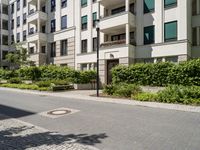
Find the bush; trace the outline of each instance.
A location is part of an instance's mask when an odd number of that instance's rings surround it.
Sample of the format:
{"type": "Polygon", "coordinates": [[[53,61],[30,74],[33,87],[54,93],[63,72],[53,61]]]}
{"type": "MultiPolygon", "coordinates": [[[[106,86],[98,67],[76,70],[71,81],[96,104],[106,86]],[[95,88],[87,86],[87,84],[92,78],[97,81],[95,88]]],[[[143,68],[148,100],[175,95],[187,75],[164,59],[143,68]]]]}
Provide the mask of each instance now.
{"type": "Polygon", "coordinates": [[[131,98],[135,100],[144,101],[156,101],[157,99],[157,95],[152,93],[149,93],[144,92],[134,95],[133,94],[131,98]]]}
{"type": "Polygon", "coordinates": [[[51,83],[51,81],[41,81],[34,83],[39,87],[50,87],[51,83]]]}
{"type": "Polygon", "coordinates": [[[142,91],[140,87],[136,85],[132,84],[120,83],[122,84],[114,85],[109,85],[105,86],[103,91],[105,94],[112,95],[120,97],[123,97],[130,98],[132,94],[133,95],[140,93],[142,91]]]}
{"type": "Polygon", "coordinates": [[[19,78],[10,78],[12,79],[9,79],[8,83],[9,81],[9,83],[20,84],[22,83],[22,80],[19,78]]]}
{"type": "Polygon", "coordinates": [[[192,86],[193,85],[200,86],[200,59],[196,59],[190,61],[179,63],[181,64],[175,64],[167,62],[163,63],[149,64],[135,64],[128,67],[120,65],[112,69],[113,83],[113,84],[124,83],[136,84],[140,85],[161,86],[166,86],[172,84],[192,86]]]}
{"type": "Polygon", "coordinates": [[[108,85],[105,85],[103,89],[103,93],[109,95],[113,95],[115,91],[116,90],[114,85],[112,84],[108,85]]]}
{"type": "Polygon", "coordinates": [[[194,104],[192,103],[199,104],[200,104],[200,87],[194,86],[183,86],[173,85],[175,86],[170,86],[165,89],[165,90],[158,92],[157,97],[157,98],[159,102],[173,103],[190,104],[194,104]]]}

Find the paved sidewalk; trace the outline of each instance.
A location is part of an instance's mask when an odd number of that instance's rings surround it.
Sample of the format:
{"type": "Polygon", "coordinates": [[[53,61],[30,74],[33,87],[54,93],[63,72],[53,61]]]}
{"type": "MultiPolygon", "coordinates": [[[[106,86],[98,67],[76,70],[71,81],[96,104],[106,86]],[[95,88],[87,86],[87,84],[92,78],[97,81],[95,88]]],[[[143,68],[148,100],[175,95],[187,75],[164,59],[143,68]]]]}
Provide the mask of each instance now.
{"type": "Polygon", "coordinates": [[[77,138],[76,140],[72,137],[74,136],[69,136],[61,135],[57,133],[48,131],[48,130],[35,126],[31,124],[14,119],[5,117],[0,115],[0,149],[3,150],[97,150],[96,148],[89,146],[83,145],[78,143],[77,138]]]}
{"type": "Polygon", "coordinates": [[[158,108],[174,110],[190,112],[196,112],[200,113],[200,107],[198,106],[191,106],[176,104],[169,104],[153,102],[143,102],[131,100],[108,98],[99,97],[99,98],[90,95],[93,95],[97,92],[94,90],[81,90],[62,92],[44,92],[28,90],[24,90],[8,88],[4,88],[0,87],[0,90],[4,90],[8,91],[19,92],[27,94],[33,94],[46,96],[50,96],[68,98],[86,100],[90,100],[99,102],[112,103],[129,105],[138,106],[150,107],[154,108],[158,108]]]}

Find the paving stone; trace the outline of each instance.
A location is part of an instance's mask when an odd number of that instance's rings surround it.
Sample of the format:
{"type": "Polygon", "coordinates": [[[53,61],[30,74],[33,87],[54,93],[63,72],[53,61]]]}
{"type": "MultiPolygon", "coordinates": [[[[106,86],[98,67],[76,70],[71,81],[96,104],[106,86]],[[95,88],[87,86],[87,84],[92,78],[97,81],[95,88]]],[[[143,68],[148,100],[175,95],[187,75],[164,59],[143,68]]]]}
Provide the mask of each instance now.
{"type": "Polygon", "coordinates": [[[0,150],[98,150],[97,148],[86,145],[80,144],[82,143],[77,143],[72,139],[64,135],[59,134],[54,132],[51,132],[45,129],[20,121],[16,119],[7,118],[3,117],[0,114],[0,118],[1,118],[5,118],[0,121],[0,150]]]}

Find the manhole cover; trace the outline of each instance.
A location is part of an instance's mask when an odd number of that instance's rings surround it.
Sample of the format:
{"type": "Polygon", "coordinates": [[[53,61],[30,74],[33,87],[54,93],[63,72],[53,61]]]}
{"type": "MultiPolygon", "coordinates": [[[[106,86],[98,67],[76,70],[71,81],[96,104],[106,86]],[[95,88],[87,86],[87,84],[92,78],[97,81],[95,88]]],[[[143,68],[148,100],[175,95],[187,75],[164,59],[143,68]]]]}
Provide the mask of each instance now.
{"type": "Polygon", "coordinates": [[[57,118],[67,115],[69,115],[79,112],[79,110],[77,110],[69,108],[60,108],[56,109],[40,113],[39,115],[51,118],[57,118]]]}
{"type": "Polygon", "coordinates": [[[48,114],[53,115],[64,115],[72,112],[69,110],[56,110],[48,112],[48,114]]]}

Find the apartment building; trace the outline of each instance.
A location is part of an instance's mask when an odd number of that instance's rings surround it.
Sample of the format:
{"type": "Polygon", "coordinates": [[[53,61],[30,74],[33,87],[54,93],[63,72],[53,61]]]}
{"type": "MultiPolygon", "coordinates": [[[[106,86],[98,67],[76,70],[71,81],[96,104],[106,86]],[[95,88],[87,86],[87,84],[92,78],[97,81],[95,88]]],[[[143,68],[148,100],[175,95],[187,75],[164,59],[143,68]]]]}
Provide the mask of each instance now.
{"type": "Polygon", "coordinates": [[[9,44],[10,45],[14,42],[22,42],[25,47],[27,47],[31,59],[36,65],[53,64],[64,66],[68,66],[76,69],[87,70],[96,68],[96,53],[97,37],[96,28],[97,20],[100,19],[99,25],[100,31],[100,75],[102,84],[111,82],[111,68],[118,64],[128,65],[140,62],[151,63],[164,61],[179,62],[194,58],[200,57],[200,0],[10,0],[9,3],[9,44]]]}
{"type": "Polygon", "coordinates": [[[8,1],[4,0],[1,0],[0,7],[0,66],[4,68],[7,68],[9,64],[5,61],[5,57],[8,53],[9,49],[8,36],[9,35],[8,28],[9,30],[8,25],[8,1]]]}

